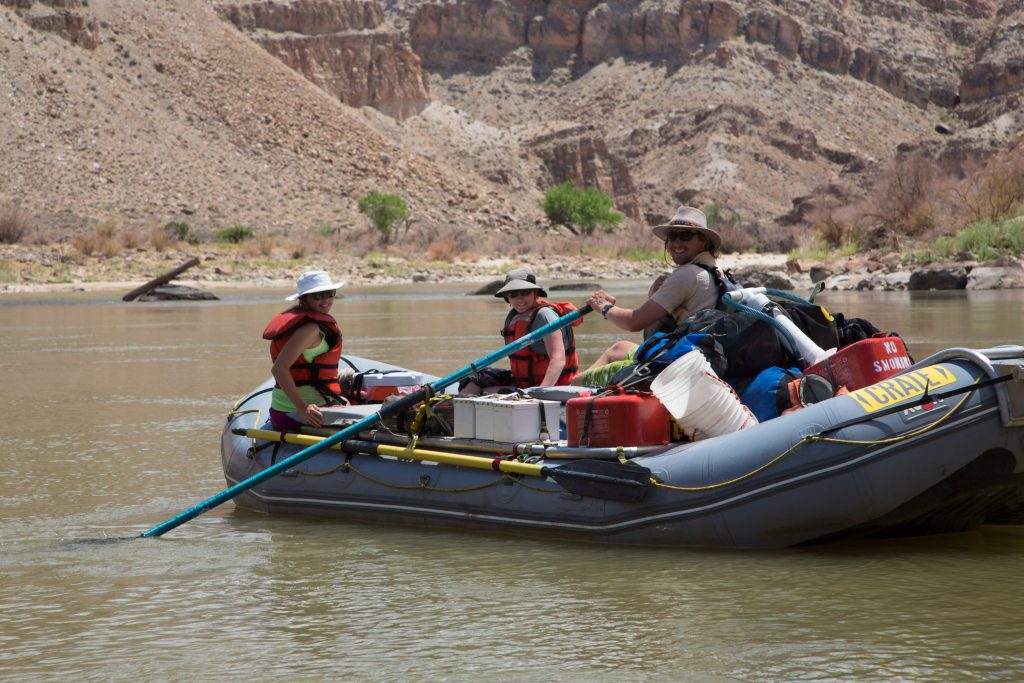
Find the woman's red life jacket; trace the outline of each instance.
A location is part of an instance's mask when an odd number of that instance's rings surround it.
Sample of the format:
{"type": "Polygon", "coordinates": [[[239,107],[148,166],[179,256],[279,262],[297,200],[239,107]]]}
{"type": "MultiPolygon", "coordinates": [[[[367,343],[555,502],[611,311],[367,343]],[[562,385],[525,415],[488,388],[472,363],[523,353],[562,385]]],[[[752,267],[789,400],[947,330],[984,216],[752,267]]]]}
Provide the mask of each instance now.
{"type": "Polygon", "coordinates": [[[320,327],[329,349],[307,363],[301,353],[290,367],[289,371],[296,385],[309,385],[314,387],[326,398],[341,400],[341,388],[338,376],[338,368],[342,350],[342,334],[336,321],[332,316],[299,306],[278,314],[269,322],[263,333],[263,338],[271,341],[270,351],[271,359],[275,362],[280,352],[296,329],[309,322],[314,322],[320,327]]]}
{"type": "MultiPolygon", "coordinates": [[[[513,385],[522,388],[541,385],[551,359],[547,354],[534,351],[530,345],[519,350],[509,356],[513,385]]],[[[530,332],[539,310],[544,307],[551,307],[558,311],[555,305],[543,299],[537,299],[537,305],[527,320],[521,317],[513,322],[517,315],[514,309],[509,312],[501,332],[506,344],[521,338],[530,332]]],[[[556,381],[556,385],[567,385],[578,372],[579,363],[575,345],[574,335],[569,326],[561,329],[565,346],[565,365],[556,381]]]]}

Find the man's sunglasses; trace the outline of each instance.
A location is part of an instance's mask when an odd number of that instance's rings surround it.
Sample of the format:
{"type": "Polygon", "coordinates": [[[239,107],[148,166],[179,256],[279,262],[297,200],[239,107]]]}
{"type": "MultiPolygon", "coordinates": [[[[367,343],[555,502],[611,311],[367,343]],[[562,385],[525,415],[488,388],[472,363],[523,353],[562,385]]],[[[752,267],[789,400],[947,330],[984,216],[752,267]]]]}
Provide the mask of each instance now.
{"type": "Polygon", "coordinates": [[[691,230],[686,230],[682,231],[676,231],[668,232],[666,236],[666,241],[671,241],[675,240],[684,241],[689,241],[696,237],[697,233],[691,230]]]}

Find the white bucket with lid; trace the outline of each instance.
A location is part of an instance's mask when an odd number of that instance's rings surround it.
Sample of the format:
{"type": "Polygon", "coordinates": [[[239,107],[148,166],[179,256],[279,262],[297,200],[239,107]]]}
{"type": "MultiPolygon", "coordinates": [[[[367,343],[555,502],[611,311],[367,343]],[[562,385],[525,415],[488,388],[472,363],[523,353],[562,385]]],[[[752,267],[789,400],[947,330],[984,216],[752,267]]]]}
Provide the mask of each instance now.
{"type": "Polygon", "coordinates": [[[756,425],[758,420],[740,400],[730,385],[716,375],[701,352],[696,349],[685,354],[665,368],[652,382],[651,390],[670,413],[686,435],[693,440],[697,440],[734,432],[756,425]]]}

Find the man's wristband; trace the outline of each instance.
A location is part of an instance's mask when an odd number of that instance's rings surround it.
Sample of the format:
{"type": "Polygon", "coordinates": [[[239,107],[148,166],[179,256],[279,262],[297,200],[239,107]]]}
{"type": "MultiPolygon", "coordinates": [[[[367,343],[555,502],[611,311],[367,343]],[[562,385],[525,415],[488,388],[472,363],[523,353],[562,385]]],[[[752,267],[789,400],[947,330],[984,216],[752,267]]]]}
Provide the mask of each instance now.
{"type": "Polygon", "coordinates": [[[602,317],[606,319],[607,315],[610,309],[614,307],[614,304],[608,303],[603,306],[600,310],[602,317]]]}

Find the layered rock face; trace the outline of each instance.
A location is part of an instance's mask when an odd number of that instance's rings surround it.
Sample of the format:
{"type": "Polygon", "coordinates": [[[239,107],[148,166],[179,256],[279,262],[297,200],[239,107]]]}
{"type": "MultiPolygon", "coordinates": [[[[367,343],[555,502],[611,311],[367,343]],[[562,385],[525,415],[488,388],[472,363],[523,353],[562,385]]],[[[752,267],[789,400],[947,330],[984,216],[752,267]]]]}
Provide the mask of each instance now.
{"type": "Polygon", "coordinates": [[[537,183],[542,187],[551,187],[569,181],[581,187],[597,189],[615,200],[616,208],[630,218],[639,221],[642,217],[635,186],[627,165],[622,159],[610,153],[604,139],[593,131],[576,128],[538,137],[526,143],[543,162],[546,173],[537,183]]]}
{"type": "Polygon", "coordinates": [[[0,0],[0,4],[24,10],[23,18],[32,28],[57,34],[69,41],[86,49],[94,49],[98,43],[98,28],[96,20],[81,10],[88,5],[88,0],[14,0],[0,0]]]}
{"type": "MultiPolygon", "coordinates": [[[[862,15],[846,14],[841,3],[804,3],[730,2],[726,0],[668,0],[640,4],[604,2],[593,0],[498,0],[491,2],[425,2],[418,4],[409,25],[414,49],[431,69],[455,68],[463,64],[495,65],[507,52],[526,46],[547,61],[560,61],[573,56],[584,69],[617,57],[664,61],[670,64],[688,63],[725,42],[738,38],[772,47],[777,55],[838,75],[845,75],[870,83],[921,107],[931,102],[945,107],[954,103],[957,87],[953,59],[936,51],[911,29],[929,25],[929,9],[912,3],[882,2],[861,6],[862,15]],[[903,36],[874,35],[870,27],[873,15],[908,26],[903,36]],[[917,51],[920,64],[908,64],[905,55],[917,51]]],[[[973,32],[968,21],[984,13],[980,5],[953,0],[943,3],[951,39],[973,32]]]]}
{"type": "Polygon", "coordinates": [[[845,2],[747,2],[723,0],[663,0],[638,4],[588,0],[496,0],[485,2],[441,2],[429,0],[407,3],[415,6],[409,29],[413,47],[429,69],[464,68],[466,64],[494,65],[509,52],[525,45],[548,62],[578,57],[578,67],[586,68],[617,57],[685,63],[714,50],[721,43],[737,38],[771,47],[777,55],[832,73],[860,79],[918,106],[933,104],[946,107],[1005,94],[1024,88],[1024,3],[1018,0],[996,3],[985,0],[919,0],[915,3],[892,0],[857,4],[855,13],[845,2]],[[962,64],[971,59],[962,52],[976,45],[977,55],[960,76],[962,64]],[[936,34],[946,41],[944,45],[933,40],[936,34]]]}
{"type": "Polygon", "coordinates": [[[1016,0],[1003,6],[992,29],[977,46],[974,63],[964,69],[960,89],[962,102],[970,104],[1024,90],[1024,1],[1016,0]]]}
{"type": "Polygon", "coordinates": [[[378,3],[360,0],[258,0],[254,2],[221,2],[213,5],[218,12],[248,34],[264,48],[324,90],[353,107],[371,106],[399,120],[420,112],[430,99],[419,60],[400,35],[385,23],[382,9],[378,3]]]}
{"type": "MultiPolygon", "coordinates": [[[[667,204],[723,197],[746,214],[771,215],[780,225],[793,218],[780,209],[784,191],[792,199],[838,180],[872,172],[877,162],[917,146],[940,147],[935,154],[954,176],[979,163],[1024,126],[1016,115],[1024,86],[1024,2],[1020,0],[875,0],[868,2],[781,0],[650,0],[636,4],[598,0],[492,0],[473,2],[409,0],[398,4],[408,18],[410,40],[426,69],[447,78],[466,73],[493,83],[522,50],[529,52],[536,84],[551,82],[550,75],[566,68],[579,83],[600,83],[597,73],[617,70],[624,79],[662,69],[665,75],[635,85],[622,83],[622,91],[641,97],[655,87],[665,97],[605,103],[617,94],[583,95],[584,86],[563,88],[558,95],[576,97],[595,111],[574,120],[594,126],[591,137],[606,142],[612,156],[624,159],[639,183],[640,202],[648,219],[663,217],[667,204]],[[1010,134],[989,146],[990,131],[937,140],[936,135],[988,125],[1010,134]],[[941,111],[949,126],[927,121],[941,111]]],[[[546,114],[565,114],[569,107],[550,105],[546,114]]]]}

